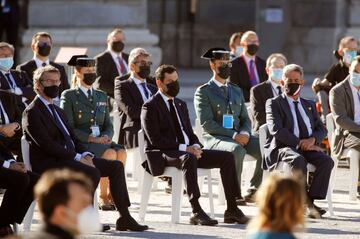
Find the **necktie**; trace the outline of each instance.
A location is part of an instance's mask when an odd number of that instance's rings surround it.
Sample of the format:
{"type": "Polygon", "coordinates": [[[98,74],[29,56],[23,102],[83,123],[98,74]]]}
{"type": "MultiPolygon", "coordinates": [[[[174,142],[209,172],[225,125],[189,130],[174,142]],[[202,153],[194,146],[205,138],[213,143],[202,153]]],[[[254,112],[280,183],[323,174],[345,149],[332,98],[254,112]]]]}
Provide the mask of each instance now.
{"type": "Polygon", "coordinates": [[[255,71],[255,67],[254,60],[250,60],[250,83],[251,87],[256,85],[257,83],[257,81],[255,71]]]}
{"type": "Polygon", "coordinates": [[[277,86],[278,94],[279,95],[283,94],[282,93],[281,86],[277,86]]]}
{"type": "Polygon", "coordinates": [[[42,64],[42,67],[45,67],[47,65],[44,61],[42,64]]]}
{"type": "Polygon", "coordinates": [[[304,122],[299,110],[298,106],[299,102],[298,101],[294,101],[295,110],[297,119],[299,131],[299,139],[309,138],[308,137],[308,131],[305,122],[304,122]]]}
{"type": "Polygon", "coordinates": [[[176,134],[177,140],[180,144],[184,144],[185,142],[185,141],[181,128],[177,115],[174,104],[172,99],[170,99],[168,100],[170,107],[170,112],[172,119],[173,123],[175,127],[176,134]]]}
{"type": "Polygon", "coordinates": [[[360,104],[360,92],[358,90],[357,94],[359,102],[360,104]]]}
{"type": "Polygon", "coordinates": [[[5,78],[6,76],[7,82],[8,84],[10,89],[14,89],[15,87],[10,77],[10,73],[5,73],[5,78]]]}
{"type": "Polygon", "coordinates": [[[91,91],[92,90],[88,89],[87,94],[89,100],[92,101],[92,96],[91,91]]]}
{"type": "Polygon", "coordinates": [[[120,71],[121,75],[125,75],[126,73],[126,68],[124,64],[123,60],[119,55],[117,58],[119,63],[120,69],[120,71]]]}
{"type": "Polygon", "coordinates": [[[0,115],[1,119],[0,117],[1,121],[0,124],[6,124],[5,115],[3,109],[2,111],[2,107],[0,107],[0,115]]]}
{"type": "Polygon", "coordinates": [[[149,94],[146,87],[146,83],[144,82],[140,83],[141,87],[142,86],[146,99],[148,99],[149,98],[149,94]]]}
{"type": "Polygon", "coordinates": [[[59,129],[63,136],[65,140],[65,145],[68,150],[72,150],[75,151],[75,148],[72,140],[70,136],[66,131],[61,123],[61,122],[58,115],[57,115],[55,107],[53,104],[50,104],[48,105],[52,112],[54,119],[54,120],[56,124],[58,129],[59,129]]]}
{"type": "Polygon", "coordinates": [[[224,96],[227,97],[227,87],[226,86],[222,86],[220,87],[222,92],[223,92],[224,96]]]}

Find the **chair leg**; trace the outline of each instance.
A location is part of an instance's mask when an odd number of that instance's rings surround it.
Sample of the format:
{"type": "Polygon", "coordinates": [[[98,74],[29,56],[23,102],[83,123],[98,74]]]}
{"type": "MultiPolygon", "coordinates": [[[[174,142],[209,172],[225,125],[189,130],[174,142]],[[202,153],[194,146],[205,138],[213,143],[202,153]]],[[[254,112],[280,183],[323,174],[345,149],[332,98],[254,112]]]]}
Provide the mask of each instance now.
{"type": "Polygon", "coordinates": [[[218,187],[218,205],[225,205],[225,195],[223,186],[222,181],[220,176],[218,187]]]}
{"type": "Polygon", "coordinates": [[[142,223],[144,221],[145,217],[145,215],[149,199],[152,185],[153,181],[153,176],[149,174],[149,173],[145,171],[144,174],[144,178],[142,188],[141,199],[140,204],[139,215],[139,219],[142,223]]]}
{"type": "Polygon", "coordinates": [[[208,183],[208,191],[209,201],[211,217],[214,218],[214,205],[213,200],[212,183],[212,179],[211,170],[209,170],[209,173],[207,177],[208,183]]]}
{"type": "Polygon", "coordinates": [[[350,177],[349,194],[350,200],[356,200],[357,188],[358,183],[359,165],[359,159],[350,155],[350,177]]]}
{"type": "Polygon", "coordinates": [[[203,191],[204,180],[205,182],[205,176],[199,176],[198,174],[198,184],[200,192],[201,195],[203,191]]]}
{"type": "Polygon", "coordinates": [[[182,192],[183,190],[183,185],[182,181],[183,181],[182,177],[183,177],[182,173],[179,169],[174,176],[172,178],[172,211],[171,215],[172,219],[171,218],[172,223],[178,223],[180,222],[181,210],[182,192]]]}
{"type": "Polygon", "coordinates": [[[28,210],[24,218],[23,222],[23,226],[24,232],[29,232],[31,227],[32,222],[34,214],[35,207],[36,203],[37,202],[33,201],[28,209],[28,210]]]}

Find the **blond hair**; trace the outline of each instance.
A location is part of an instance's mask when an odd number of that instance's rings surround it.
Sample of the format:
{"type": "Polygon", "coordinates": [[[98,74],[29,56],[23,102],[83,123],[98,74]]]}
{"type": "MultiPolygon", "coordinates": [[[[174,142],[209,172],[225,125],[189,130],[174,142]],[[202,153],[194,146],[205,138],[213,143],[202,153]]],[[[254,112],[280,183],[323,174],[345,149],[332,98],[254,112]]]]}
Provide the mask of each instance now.
{"type": "Polygon", "coordinates": [[[274,53],[270,55],[267,59],[266,63],[266,67],[269,68],[272,60],[275,58],[279,58],[284,61],[285,65],[287,65],[287,60],[285,56],[283,54],[279,53],[274,53]]]}
{"type": "Polygon", "coordinates": [[[356,42],[355,38],[352,36],[348,36],[344,37],[340,40],[338,48],[340,49],[338,50],[341,50],[345,48],[346,48],[347,44],[354,41],[356,42]]]}
{"type": "Polygon", "coordinates": [[[275,232],[285,232],[292,233],[296,225],[302,225],[304,222],[304,208],[303,208],[305,200],[304,190],[305,186],[301,182],[301,180],[295,177],[291,177],[283,176],[279,174],[273,173],[263,182],[256,194],[256,199],[259,209],[258,215],[250,222],[249,227],[250,231],[259,231],[263,229],[268,229],[275,232]]]}
{"type": "Polygon", "coordinates": [[[257,38],[257,36],[256,32],[252,31],[247,31],[242,35],[241,40],[241,42],[245,42],[248,37],[252,36],[256,36],[257,38]]]}
{"type": "Polygon", "coordinates": [[[237,39],[240,39],[241,41],[242,33],[243,32],[236,32],[232,34],[229,40],[229,47],[233,45],[237,39]]]}

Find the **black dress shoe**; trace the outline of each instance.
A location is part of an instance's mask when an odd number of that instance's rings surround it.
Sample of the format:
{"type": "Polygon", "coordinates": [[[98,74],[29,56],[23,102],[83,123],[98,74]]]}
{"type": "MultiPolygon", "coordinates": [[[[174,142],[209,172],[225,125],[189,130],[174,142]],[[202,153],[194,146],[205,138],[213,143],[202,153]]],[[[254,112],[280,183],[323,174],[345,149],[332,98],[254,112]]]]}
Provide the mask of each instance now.
{"type": "Polygon", "coordinates": [[[245,199],[243,197],[240,197],[236,198],[236,204],[239,206],[246,206],[247,205],[245,199]]]}
{"type": "Polygon", "coordinates": [[[218,221],[209,217],[202,209],[201,211],[193,213],[193,215],[190,219],[190,224],[192,225],[196,225],[201,224],[199,225],[213,226],[218,224],[218,221]]]}
{"type": "Polygon", "coordinates": [[[130,215],[126,217],[121,217],[117,219],[116,226],[116,230],[121,231],[128,231],[126,230],[133,231],[143,231],[148,230],[148,226],[146,225],[141,225],[136,222],[134,218],[133,219],[130,215]]]}
{"type": "Polygon", "coordinates": [[[316,204],[313,204],[314,208],[321,216],[324,215],[327,211],[324,209],[315,205],[316,204]]]}
{"type": "Polygon", "coordinates": [[[257,190],[255,189],[250,189],[249,191],[248,189],[248,193],[249,194],[245,195],[244,200],[248,203],[255,203],[255,195],[257,190]]]}
{"type": "Polygon", "coordinates": [[[13,234],[13,231],[11,227],[9,226],[11,225],[7,225],[7,226],[0,227],[0,238],[13,234]]]}
{"type": "Polygon", "coordinates": [[[102,232],[109,231],[111,228],[109,224],[102,224],[102,232]]]}
{"type": "Polygon", "coordinates": [[[115,206],[112,204],[101,204],[103,205],[99,205],[99,209],[103,211],[112,211],[116,210],[115,206]]]}
{"type": "Polygon", "coordinates": [[[246,224],[249,222],[249,218],[246,216],[244,214],[240,209],[237,208],[231,211],[227,210],[226,210],[224,214],[224,223],[231,223],[246,224]]]}

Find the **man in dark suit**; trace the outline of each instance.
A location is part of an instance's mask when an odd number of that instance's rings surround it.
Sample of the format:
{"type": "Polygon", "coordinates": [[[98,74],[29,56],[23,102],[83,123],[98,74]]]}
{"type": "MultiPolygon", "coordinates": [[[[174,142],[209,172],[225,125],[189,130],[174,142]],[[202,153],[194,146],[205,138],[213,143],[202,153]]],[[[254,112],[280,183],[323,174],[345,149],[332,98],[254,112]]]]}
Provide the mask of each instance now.
{"type": "Polygon", "coordinates": [[[257,51],[259,47],[259,41],[258,37],[256,33],[252,31],[247,31],[242,35],[241,40],[241,44],[244,49],[243,53],[240,57],[236,58],[232,61],[232,65],[230,78],[230,82],[237,85],[242,89],[244,96],[246,102],[249,102],[250,92],[250,88],[268,79],[268,76],[265,69],[266,65],[265,61],[256,55],[257,51]]]}
{"type": "Polygon", "coordinates": [[[115,28],[108,34],[107,39],[107,50],[95,57],[96,63],[96,72],[98,77],[95,83],[94,82],[94,87],[106,92],[108,96],[112,99],[114,99],[114,81],[116,77],[125,75],[129,72],[128,65],[128,61],[129,55],[123,52],[124,46],[125,36],[123,30],[119,28],[115,28]]]}
{"type": "MultiPolygon", "coordinates": [[[[352,148],[357,154],[356,158],[360,159],[360,56],[357,56],[352,62],[349,69],[350,73],[345,79],[330,90],[330,95],[329,95],[331,111],[335,121],[336,128],[333,132],[334,138],[333,143],[333,154],[336,156],[341,155],[342,151],[347,148],[352,148]]],[[[358,184],[358,193],[360,196],[360,184],[358,184]]],[[[359,172],[359,180],[360,178],[360,170],[359,172]]]]}
{"type": "Polygon", "coordinates": [[[10,152],[0,144],[0,188],[6,189],[0,208],[0,236],[1,238],[13,233],[10,225],[16,223],[21,224],[28,209],[33,200],[33,189],[38,179],[38,175],[25,169],[25,165],[21,162],[16,162],[10,152]]]}
{"type": "Polygon", "coordinates": [[[59,89],[59,94],[54,101],[59,102],[59,97],[63,91],[70,88],[66,72],[64,67],[54,62],[49,60],[49,56],[51,51],[52,45],[53,44],[51,35],[46,32],[37,32],[32,39],[31,47],[34,54],[33,59],[21,64],[17,66],[17,70],[25,71],[30,79],[32,80],[33,78],[34,71],[39,68],[49,65],[53,66],[58,69],[61,75],[60,77],[61,83],[59,89]]]}
{"type": "Polygon", "coordinates": [[[211,225],[217,225],[217,220],[211,219],[202,209],[199,203],[200,192],[197,182],[197,168],[220,168],[221,176],[227,202],[227,209],[224,215],[224,223],[232,223],[236,222],[242,224],[247,223],[248,219],[236,205],[236,197],[240,196],[239,184],[236,174],[234,156],[229,152],[213,150],[201,150],[202,146],[197,137],[193,132],[189,117],[186,103],[176,97],[179,91],[179,85],[178,76],[176,68],[170,65],[162,65],[156,71],[156,83],[160,91],[144,104],[141,113],[141,126],[145,134],[145,152],[146,161],[142,164],[148,172],[155,176],[162,175],[166,167],[175,167],[183,171],[185,181],[186,189],[192,209],[193,214],[190,220],[190,224],[211,225]]]}
{"type": "Polygon", "coordinates": [[[140,225],[132,218],[128,210],[130,202],[126,184],[123,164],[119,161],[95,158],[93,154],[86,151],[85,147],[75,135],[73,130],[70,126],[65,113],[62,109],[53,104],[53,100],[58,94],[60,82],[60,73],[55,67],[47,66],[34,71],[34,86],[37,96],[24,112],[22,124],[26,138],[29,142],[30,146],[30,160],[34,171],[40,174],[52,168],[68,168],[84,173],[91,178],[95,187],[99,184],[100,176],[109,177],[111,194],[120,216],[116,223],[116,229],[122,231],[127,230],[140,231],[147,230],[149,227],[140,225]]]}
{"type": "Polygon", "coordinates": [[[307,193],[308,199],[309,217],[319,217],[327,211],[314,205],[314,199],[324,199],[327,193],[331,172],[334,165],[333,160],[321,150],[319,146],[327,132],[322,123],[319,117],[313,102],[304,99],[299,96],[304,83],[303,74],[303,70],[300,66],[293,64],[289,64],[283,70],[283,77],[281,83],[284,88],[285,93],[275,98],[269,99],[266,104],[266,120],[269,130],[270,135],[264,147],[265,158],[263,164],[263,170],[275,170],[280,160],[289,164],[292,170],[301,171],[305,181],[307,173],[307,163],[310,163],[316,167],[313,179],[310,185],[307,193]]]}
{"type": "Polygon", "coordinates": [[[280,83],[282,78],[282,70],[288,62],[285,56],[279,53],[274,53],[269,56],[267,60],[266,66],[266,70],[269,76],[268,80],[257,85],[250,90],[250,112],[252,124],[252,129],[254,134],[258,136],[260,126],[266,123],[266,119],[265,106],[267,100],[282,94],[282,88],[280,83]]]}
{"type": "Polygon", "coordinates": [[[124,76],[115,78],[115,100],[117,108],[114,115],[114,141],[128,148],[133,148],[138,147],[138,132],[141,128],[140,119],[141,108],[144,102],[146,102],[150,97],[156,93],[157,89],[153,84],[148,84],[147,79],[150,73],[150,67],[152,63],[150,60],[150,54],[141,48],[135,48],[130,52],[129,59],[129,67],[131,73],[124,76]]]}
{"type": "Polygon", "coordinates": [[[32,101],[35,96],[35,92],[33,91],[32,82],[28,77],[26,73],[22,71],[12,70],[14,55],[15,48],[11,44],[4,42],[0,42],[0,85],[1,89],[6,90],[16,95],[17,103],[22,112],[31,101],[32,101]]]}

